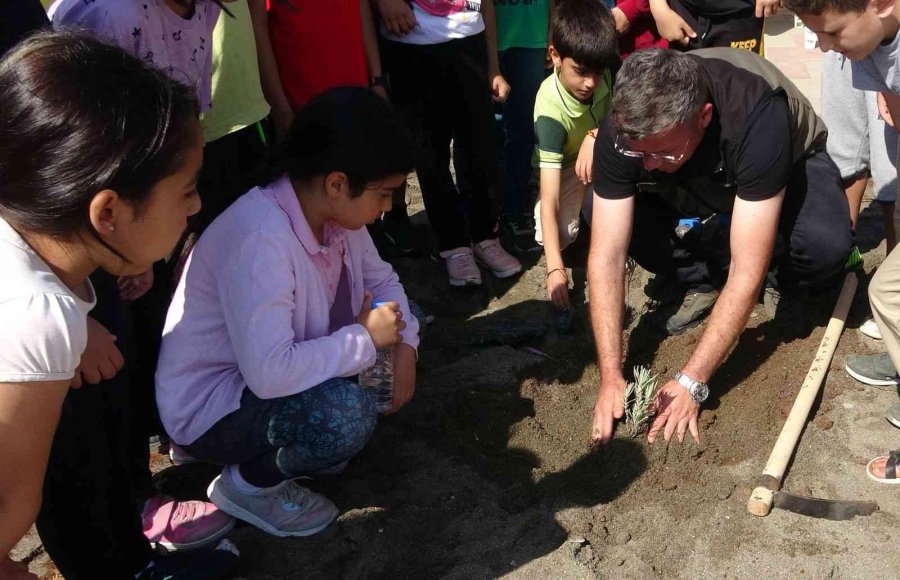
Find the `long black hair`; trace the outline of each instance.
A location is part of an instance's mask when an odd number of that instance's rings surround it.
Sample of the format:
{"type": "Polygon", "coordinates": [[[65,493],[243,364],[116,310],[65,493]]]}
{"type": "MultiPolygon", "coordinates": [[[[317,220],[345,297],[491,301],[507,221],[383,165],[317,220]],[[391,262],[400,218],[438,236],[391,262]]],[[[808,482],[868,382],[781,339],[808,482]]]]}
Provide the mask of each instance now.
{"type": "Polygon", "coordinates": [[[348,177],[351,197],[360,196],[368,183],[396,175],[409,173],[413,168],[412,152],[409,136],[400,118],[388,102],[368,89],[359,87],[340,87],[326,91],[312,99],[298,111],[285,140],[276,156],[276,167],[279,173],[286,173],[293,179],[305,181],[334,172],[344,172],[348,177]]]}
{"type": "Polygon", "coordinates": [[[104,43],[83,32],[51,31],[38,33],[17,46],[0,61],[0,215],[15,227],[31,232],[61,237],[85,230],[100,239],[89,220],[89,204],[97,192],[113,189],[139,213],[156,183],[180,167],[195,135],[198,105],[192,89],[173,80],[146,63],[116,47],[104,43]]]}

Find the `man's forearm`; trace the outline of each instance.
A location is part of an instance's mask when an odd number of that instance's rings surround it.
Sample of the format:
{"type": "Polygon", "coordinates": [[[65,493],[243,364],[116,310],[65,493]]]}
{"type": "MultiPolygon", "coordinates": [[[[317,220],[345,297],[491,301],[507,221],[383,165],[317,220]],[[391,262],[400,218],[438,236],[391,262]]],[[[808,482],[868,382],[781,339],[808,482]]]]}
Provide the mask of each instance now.
{"type": "Polygon", "coordinates": [[[749,315],[756,303],[758,293],[763,281],[761,277],[750,274],[730,276],[714,308],[707,326],[698,345],[683,369],[684,373],[697,380],[707,382],[722,363],[746,325],[749,315]]]}
{"type": "Polygon", "coordinates": [[[601,379],[622,374],[622,338],[624,318],[624,256],[613,258],[598,255],[593,251],[589,258],[590,313],[597,349],[601,379]]]}

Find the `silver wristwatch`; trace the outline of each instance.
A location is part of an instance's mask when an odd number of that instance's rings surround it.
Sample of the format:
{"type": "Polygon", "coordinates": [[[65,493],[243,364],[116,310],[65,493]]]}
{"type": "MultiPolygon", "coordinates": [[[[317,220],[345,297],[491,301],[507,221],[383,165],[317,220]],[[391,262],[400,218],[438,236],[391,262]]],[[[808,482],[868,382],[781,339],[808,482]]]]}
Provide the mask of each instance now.
{"type": "Polygon", "coordinates": [[[675,380],[690,393],[690,394],[696,403],[701,404],[707,399],[709,393],[709,389],[707,384],[696,380],[681,372],[677,372],[675,376],[675,380]]]}

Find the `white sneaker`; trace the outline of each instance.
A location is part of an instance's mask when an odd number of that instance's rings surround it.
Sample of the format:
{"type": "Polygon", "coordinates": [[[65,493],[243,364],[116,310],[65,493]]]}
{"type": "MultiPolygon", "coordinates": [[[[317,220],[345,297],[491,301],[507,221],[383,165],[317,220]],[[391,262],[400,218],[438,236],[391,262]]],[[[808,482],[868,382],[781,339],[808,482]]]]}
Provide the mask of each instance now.
{"type": "Polygon", "coordinates": [[[242,493],[236,486],[227,467],[211,483],[208,489],[209,498],[220,510],[249,523],[273,535],[281,537],[298,536],[310,536],[323,530],[338,516],[339,510],[330,500],[291,481],[286,481],[275,487],[257,494],[242,493]]]}
{"type": "Polygon", "coordinates": [[[882,336],[880,331],[874,318],[868,318],[864,323],[860,325],[859,330],[862,334],[870,338],[877,340],[882,340],[882,336]]]}
{"type": "Polygon", "coordinates": [[[474,286],[480,286],[482,283],[481,273],[477,265],[471,248],[467,247],[460,247],[445,251],[440,252],[439,256],[444,259],[448,274],[450,285],[455,287],[474,286]]]}

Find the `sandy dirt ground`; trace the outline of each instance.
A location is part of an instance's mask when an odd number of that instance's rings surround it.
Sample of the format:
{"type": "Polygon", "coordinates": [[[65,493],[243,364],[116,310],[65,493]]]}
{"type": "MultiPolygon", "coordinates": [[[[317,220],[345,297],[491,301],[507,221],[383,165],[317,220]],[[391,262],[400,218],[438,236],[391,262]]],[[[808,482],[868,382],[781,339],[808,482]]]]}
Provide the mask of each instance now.
{"type": "MultiPolygon", "coordinates": [[[[607,449],[589,449],[590,416],[599,379],[585,305],[579,307],[571,333],[557,332],[545,295],[543,261],[538,261],[519,278],[501,282],[486,275],[484,288],[466,293],[447,288],[442,265],[423,258],[395,262],[410,294],[437,317],[421,349],[418,394],[402,413],[382,420],[371,443],[341,476],[314,481],[309,486],[333,499],[342,510],[339,520],[318,536],[302,539],[276,539],[246,525],[232,534],[244,557],[239,577],[257,580],[305,578],[421,578],[474,579],[503,577],[527,580],[601,578],[889,578],[900,563],[896,547],[900,495],[897,489],[873,483],[865,477],[864,463],[898,444],[900,434],[882,416],[898,394],[857,384],[842,371],[846,354],[878,351],[880,346],[855,330],[867,312],[863,281],[822,392],[785,480],[786,490],[820,497],[876,500],[882,509],[872,516],[839,523],[777,511],[762,519],[746,514],[745,505],[755,478],[759,475],[813,357],[839,289],[820,290],[809,299],[808,312],[817,326],[808,338],[783,344],[760,304],[732,354],[711,382],[712,393],[701,414],[701,443],[647,445],[645,438],[631,438],[622,427],[607,449]]],[[[681,367],[704,330],[702,326],[678,337],[666,337],[659,328],[667,307],[646,299],[644,288],[649,276],[639,270],[631,278],[629,300],[632,313],[626,367],[644,363],[666,377],[681,367]]],[[[183,497],[197,497],[216,470],[205,466],[171,467],[166,459],[156,457],[159,487],[183,497]]],[[[879,217],[872,207],[863,214],[861,243],[868,273],[883,258],[879,217]]],[[[583,280],[583,268],[575,267],[574,279],[583,280]]]]}
{"type": "MultiPolygon", "coordinates": [[[[464,293],[447,287],[442,265],[424,258],[394,262],[411,296],[437,317],[420,352],[417,397],[399,414],[382,420],[370,444],[342,475],[309,483],[340,506],[340,518],[317,537],[279,540],[246,525],[232,534],[243,555],[239,579],[477,579],[498,577],[527,580],[607,578],[895,578],[899,564],[900,488],[875,484],[865,477],[866,461],[900,445],[900,433],[884,419],[884,411],[897,400],[897,392],[861,386],[842,370],[847,354],[879,352],[881,346],[856,331],[869,312],[865,292],[869,276],[884,255],[879,211],[873,206],[862,213],[860,231],[866,271],[824,386],[784,482],[785,490],[827,498],[876,500],[882,509],[872,516],[841,522],[812,519],[779,510],[762,519],[747,514],[745,505],[817,349],[839,288],[822,289],[809,298],[807,312],[816,326],[808,338],[783,344],[760,304],[732,354],[710,383],[712,392],[701,413],[701,443],[647,445],[645,438],[630,438],[621,427],[608,448],[589,449],[590,418],[598,383],[593,341],[583,303],[584,268],[573,269],[578,307],[571,333],[557,332],[547,301],[543,260],[531,257],[522,276],[502,282],[485,274],[485,287],[464,293]]],[[[644,291],[650,276],[638,269],[629,284],[630,327],[626,368],[642,363],[669,377],[686,361],[704,328],[667,338],[659,326],[670,306],[650,300],[644,291]]],[[[197,465],[172,467],[165,458],[155,457],[159,487],[182,497],[199,497],[215,469],[197,465]]],[[[33,533],[13,555],[31,559],[33,571],[54,577],[33,533]]],[[[411,212],[424,236],[425,218],[415,190],[411,212]]]]}

